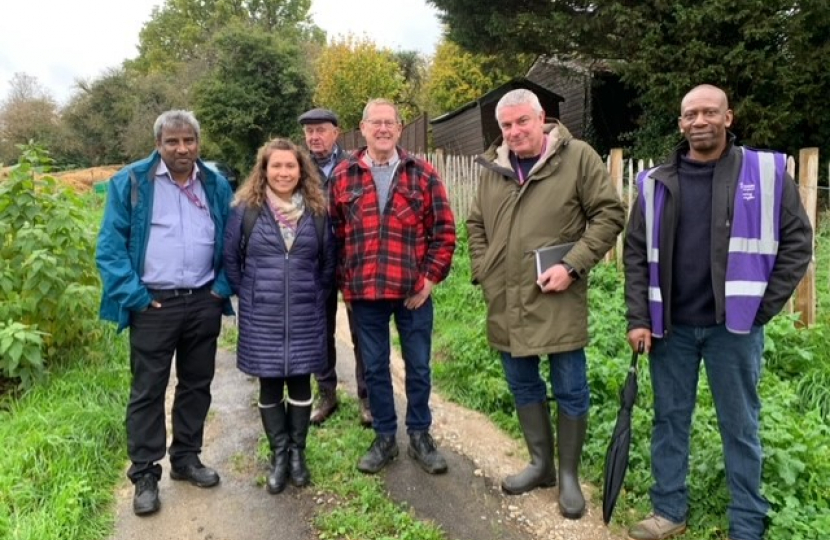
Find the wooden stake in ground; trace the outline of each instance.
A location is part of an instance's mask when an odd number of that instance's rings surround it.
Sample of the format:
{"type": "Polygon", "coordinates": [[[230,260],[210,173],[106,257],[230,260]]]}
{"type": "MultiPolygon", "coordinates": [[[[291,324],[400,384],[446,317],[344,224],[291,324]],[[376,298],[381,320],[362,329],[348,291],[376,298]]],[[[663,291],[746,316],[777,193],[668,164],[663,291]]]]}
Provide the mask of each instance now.
{"type": "Polygon", "coordinates": [[[804,278],[796,289],[796,308],[800,313],[800,322],[807,327],[814,325],[816,314],[815,256],[815,241],[818,177],[818,168],[819,148],[805,148],[800,151],[798,168],[799,176],[799,189],[802,202],[810,220],[813,231],[813,255],[804,278]]]}

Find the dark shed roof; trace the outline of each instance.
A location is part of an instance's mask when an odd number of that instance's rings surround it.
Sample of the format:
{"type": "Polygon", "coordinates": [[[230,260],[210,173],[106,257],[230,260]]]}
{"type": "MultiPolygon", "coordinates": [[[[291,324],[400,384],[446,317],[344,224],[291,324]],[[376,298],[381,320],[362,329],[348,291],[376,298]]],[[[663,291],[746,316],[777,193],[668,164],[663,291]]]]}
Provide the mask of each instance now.
{"type": "Polygon", "coordinates": [[[483,152],[501,133],[495,118],[495,107],[499,99],[511,90],[522,88],[533,91],[538,97],[547,117],[559,118],[559,103],[565,100],[561,96],[533,82],[523,78],[516,78],[490,91],[474,101],[470,102],[455,110],[431,120],[434,146],[452,154],[473,155],[483,152]]]}

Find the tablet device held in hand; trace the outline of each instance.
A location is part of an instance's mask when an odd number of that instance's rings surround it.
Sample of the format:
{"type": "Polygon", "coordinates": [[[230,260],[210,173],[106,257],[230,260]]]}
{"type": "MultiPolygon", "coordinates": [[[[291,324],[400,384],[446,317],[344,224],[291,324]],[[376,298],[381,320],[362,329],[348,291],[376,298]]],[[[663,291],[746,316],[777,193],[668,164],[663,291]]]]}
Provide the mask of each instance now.
{"type": "Polygon", "coordinates": [[[540,248],[533,251],[535,257],[537,272],[537,279],[548,269],[553,266],[562,262],[563,259],[575,244],[575,242],[571,242],[540,248]]]}

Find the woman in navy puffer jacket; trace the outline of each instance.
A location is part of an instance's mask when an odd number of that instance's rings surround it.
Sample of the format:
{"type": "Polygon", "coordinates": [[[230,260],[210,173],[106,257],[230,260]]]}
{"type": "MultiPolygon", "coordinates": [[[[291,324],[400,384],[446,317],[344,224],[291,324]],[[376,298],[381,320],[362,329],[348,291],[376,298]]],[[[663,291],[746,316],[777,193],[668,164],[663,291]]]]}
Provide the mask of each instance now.
{"type": "Polygon", "coordinates": [[[239,297],[237,363],[240,370],[260,379],[259,406],[264,429],[272,451],[272,469],[268,475],[267,488],[270,493],[281,493],[289,479],[296,486],[306,486],[310,479],[304,456],[312,401],[311,374],[323,369],[326,351],[325,338],[326,319],[325,300],[334,283],[335,247],[317,169],[306,153],[287,139],[273,139],[259,150],[255,166],[235,196],[233,212],[225,231],[224,259],[227,275],[233,290],[239,297]],[[246,212],[255,219],[246,243],[244,229],[246,212]]]}

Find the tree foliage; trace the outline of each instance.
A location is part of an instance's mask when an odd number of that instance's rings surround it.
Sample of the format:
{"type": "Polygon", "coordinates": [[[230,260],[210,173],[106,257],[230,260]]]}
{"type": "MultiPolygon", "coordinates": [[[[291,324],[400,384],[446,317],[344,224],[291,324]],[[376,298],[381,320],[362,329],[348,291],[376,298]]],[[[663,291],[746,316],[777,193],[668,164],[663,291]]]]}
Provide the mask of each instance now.
{"type": "Polygon", "coordinates": [[[74,162],[85,165],[97,165],[129,162],[147,155],[154,146],[152,130],[153,122],[161,112],[174,108],[190,108],[190,88],[193,83],[191,75],[180,68],[174,76],[167,74],[142,74],[130,69],[121,68],[110,70],[96,80],[78,82],[78,91],[70,100],[63,112],[63,121],[74,143],[73,149],[74,162]]]}
{"type": "Polygon", "coordinates": [[[508,66],[500,56],[470,53],[451,41],[444,39],[438,46],[429,68],[425,91],[430,112],[434,115],[439,115],[453,110],[480,97],[494,88],[523,73],[529,66],[529,62],[512,61],[508,66]]]}
{"type": "MultiPolygon", "coordinates": [[[[366,37],[360,38],[349,34],[335,39],[320,53],[315,65],[317,85],[314,95],[314,103],[319,106],[330,108],[339,115],[343,129],[352,129],[357,127],[361,119],[363,109],[368,100],[375,98],[385,98],[399,103],[406,96],[407,87],[404,75],[394,53],[387,49],[378,48],[376,44],[366,37]]],[[[405,120],[409,120],[413,112],[404,108],[401,112],[405,120]]]]}
{"type": "Polygon", "coordinates": [[[20,155],[19,145],[34,141],[50,145],[55,143],[59,136],[59,118],[57,104],[48,92],[43,88],[35,77],[22,73],[15,73],[11,80],[9,94],[0,104],[0,163],[14,164],[20,155]]]}
{"type": "Polygon", "coordinates": [[[320,32],[308,19],[309,0],[169,0],[156,10],[142,31],[139,57],[93,81],[82,81],[64,112],[64,120],[76,143],[76,163],[92,165],[128,162],[147,155],[154,146],[152,125],[159,113],[172,108],[194,110],[204,127],[203,153],[211,157],[224,159],[241,168],[247,167],[257,147],[270,133],[289,134],[296,129],[296,111],[309,104],[309,66],[307,49],[322,38],[320,32]],[[290,125],[281,119],[292,117],[290,125]]]}
{"type": "Polygon", "coordinates": [[[129,65],[142,72],[165,72],[176,69],[178,65],[213,56],[210,44],[218,33],[225,27],[241,24],[251,29],[280,35],[285,40],[300,41],[323,41],[323,32],[311,22],[309,14],[311,0],[166,0],[163,6],[154,8],[150,20],[144,26],[139,35],[139,57],[129,65]]]}
{"type": "Polygon", "coordinates": [[[311,92],[308,69],[304,64],[298,46],[265,31],[236,26],[221,32],[212,44],[215,52],[215,63],[195,87],[194,98],[195,111],[207,136],[202,153],[212,151],[242,170],[250,169],[257,150],[269,137],[277,135],[286,136],[298,132],[297,118],[311,103],[311,92]]]}
{"type": "Polygon", "coordinates": [[[404,88],[399,97],[397,103],[405,118],[412,119],[426,109],[423,102],[424,86],[427,70],[426,60],[418,51],[412,50],[394,52],[393,56],[400,68],[405,84],[404,88]]]}
{"type": "Polygon", "coordinates": [[[830,77],[826,65],[830,11],[823,0],[695,0],[630,2],[626,0],[600,0],[588,3],[577,0],[525,0],[517,4],[483,0],[428,0],[443,12],[442,19],[448,26],[448,37],[473,52],[506,54],[529,53],[609,62],[624,81],[639,93],[643,112],[635,144],[644,151],[656,152],[676,142],[676,119],[682,95],[696,84],[711,83],[723,87],[730,97],[736,120],[735,129],[744,142],[758,146],[771,146],[792,152],[803,145],[826,144],[830,133],[830,109],[823,104],[830,91],[830,77]]]}

